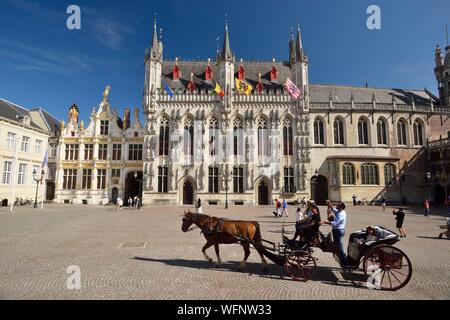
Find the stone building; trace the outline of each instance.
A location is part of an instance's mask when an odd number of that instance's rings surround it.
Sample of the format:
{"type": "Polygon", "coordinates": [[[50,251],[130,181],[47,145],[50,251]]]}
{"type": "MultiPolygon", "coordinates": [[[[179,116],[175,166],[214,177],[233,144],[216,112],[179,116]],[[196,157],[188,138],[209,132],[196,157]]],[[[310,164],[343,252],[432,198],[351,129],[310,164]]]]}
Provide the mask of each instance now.
{"type": "Polygon", "coordinates": [[[450,196],[450,131],[449,129],[448,136],[434,141],[431,141],[428,146],[428,167],[425,173],[431,190],[430,191],[431,198],[436,204],[441,205],[445,204],[448,196],[450,196]]]}
{"type": "MultiPolygon", "coordinates": [[[[41,179],[41,168],[47,149],[49,153],[48,164],[48,168],[46,178],[46,186],[39,186],[39,188],[46,188],[46,200],[52,200],[54,192],[54,177],[56,162],[56,158],[52,156],[52,148],[56,148],[59,130],[58,125],[58,121],[50,114],[41,108],[28,109],[3,99],[0,99],[0,168],[1,172],[0,183],[0,199],[8,199],[9,202],[18,198],[35,200],[36,184],[34,178],[41,179]],[[12,199],[12,189],[14,189],[14,199],[12,199]],[[33,177],[33,172],[37,173],[33,177]]],[[[38,202],[42,199],[42,195],[40,191],[38,194],[38,202]]]]}
{"type": "Polygon", "coordinates": [[[309,59],[303,46],[300,30],[288,41],[289,61],[237,61],[231,49],[228,25],[225,29],[223,45],[215,60],[197,61],[163,60],[163,42],[158,38],[155,24],[151,46],[145,54],[145,83],[143,104],[147,122],[145,141],[146,153],[143,170],[145,183],[144,203],[192,204],[197,197],[210,204],[271,204],[274,198],[285,198],[290,201],[312,197],[322,204],[326,199],[351,201],[354,194],[371,203],[384,196],[391,201],[419,202],[429,187],[425,179],[427,141],[437,134],[449,130],[450,94],[448,71],[450,64],[450,48],[446,47],[446,59],[436,48],[436,72],[440,96],[437,97],[427,90],[385,89],[376,88],[310,84],[308,76],[309,59]],[[293,99],[285,88],[287,78],[291,79],[302,92],[300,99],[293,99]],[[253,87],[251,94],[245,95],[237,89],[235,79],[244,80],[253,87]],[[215,93],[216,83],[223,91],[223,97],[215,93]]]}
{"type": "Polygon", "coordinates": [[[122,120],[116,112],[112,110],[108,99],[110,87],[105,89],[102,100],[97,110],[92,110],[89,125],[85,127],[83,121],[79,121],[79,111],[77,105],[72,105],[69,112],[69,120],[67,124],[61,122],[61,131],[58,149],[55,202],[62,203],[89,204],[97,204],[115,202],[118,197],[124,198],[133,197],[139,194],[139,189],[142,188],[143,146],[145,131],[139,120],[139,109],[135,108],[133,121],[130,120],[130,109],[126,109],[122,120]]]}

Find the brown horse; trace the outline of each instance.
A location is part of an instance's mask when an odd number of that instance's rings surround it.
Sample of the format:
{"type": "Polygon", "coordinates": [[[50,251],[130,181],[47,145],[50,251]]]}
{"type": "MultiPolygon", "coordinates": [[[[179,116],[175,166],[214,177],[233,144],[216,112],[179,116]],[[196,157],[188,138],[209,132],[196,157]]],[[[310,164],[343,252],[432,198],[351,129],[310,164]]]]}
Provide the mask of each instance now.
{"type": "Polygon", "coordinates": [[[243,270],[246,266],[246,262],[250,254],[250,244],[252,244],[257,250],[260,255],[264,272],[267,268],[267,264],[263,254],[263,247],[259,224],[257,222],[243,221],[227,220],[202,214],[192,213],[189,211],[185,212],[182,222],[182,231],[187,232],[192,224],[195,224],[201,231],[206,238],[207,242],[202,249],[202,252],[207,261],[212,262],[214,261],[206,254],[206,250],[213,245],[217,256],[217,262],[214,266],[219,266],[221,262],[219,251],[219,244],[229,244],[240,243],[244,250],[245,256],[239,267],[239,270],[243,270]]]}

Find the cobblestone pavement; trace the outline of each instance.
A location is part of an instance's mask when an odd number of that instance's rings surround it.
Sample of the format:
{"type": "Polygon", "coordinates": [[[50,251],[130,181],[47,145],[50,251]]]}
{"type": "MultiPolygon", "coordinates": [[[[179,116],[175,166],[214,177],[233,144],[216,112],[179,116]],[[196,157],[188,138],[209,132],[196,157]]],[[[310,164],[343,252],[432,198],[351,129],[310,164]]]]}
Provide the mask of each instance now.
{"type": "MultiPolygon", "coordinates": [[[[221,245],[222,267],[214,268],[204,260],[201,249],[205,242],[198,230],[186,233],[181,232],[181,215],[184,208],[176,207],[146,207],[139,211],[126,209],[119,213],[112,207],[94,207],[70,205],[47,205],[44,211],[30,208],[20,208],[10,215],[5,207],[0,209],[0,299],[301,299],[450,299],[450,241],[436,239],[446,221],[444,210],[427,218],[421,214],[422,208],[408,209],[405,221],[408,238],[396,244],[410,257],[414,269],[412,279],[406,287],[396,292],[383,292],[366,289],[361,273],[343,274],[333,256],[316,250],[315,254],[318,258],[318,268],[313,280],[306,283],[293,282],[281,267],[270,263],[268,272],[263,273],[258,254],[253,249],[245,272],[238,272],[237,267],[243,256],[243,249],[237,245],[221,245]],[[70,275],[66,271],[70,265],[79,266],[81,271],[81,290],[67,290],[66,281],[70,275]],[[134,245],[145,245],[141,248],[128,247],[134,245]]],[[[270,207],[232,207],[228,210],[218,207],[205,207],[205,213],[216,216],[260,221],[263,238],[279,242],[283,220],[274,218],[270,207]]],[[[351,207],[347,209],[348,216],[347,239],[350,232],[373,223],[395,230],[395,222],[391,207],[384,212],[378,207],[351,207]]],[[[292,231],[294,219],[294,208],[290,208],[287,230],[292,231]]],[[[214,249],[209,249],[208,254],[215,258],[214,249]]],[[[328,233],[330,227],[324,226],[321,231],[328,233]]]]}

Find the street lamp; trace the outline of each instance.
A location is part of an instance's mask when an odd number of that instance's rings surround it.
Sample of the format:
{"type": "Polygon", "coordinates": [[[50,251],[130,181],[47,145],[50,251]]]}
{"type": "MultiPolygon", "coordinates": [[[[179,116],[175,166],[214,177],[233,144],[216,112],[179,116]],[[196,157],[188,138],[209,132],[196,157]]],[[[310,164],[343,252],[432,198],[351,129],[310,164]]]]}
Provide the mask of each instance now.
{"type": "Polygon", "coordinates": [[[38,192],[39,182],[41,182],[44,174],[44,170],[42,170],[40,179],[37,176],[37,172],[35,168],[33,171],[33,179],[36,183],[36,191],[34,204],[34,208],[37,208],[37,202],[38,192]]]}
{"type": "Polygon", "coordinates": [[[228,209],[228,194],[229,182],[230,182],[232,178],[232,174],[233,174],[231,171],[225,170],[222,175],[223,180],[224,178],[225,184],[226,197],[225,202],[225,209],[228,209]]]}
{"type": "Polygon", "coordinates": [[[135,180],[139,183],[138,203],[138,209],[140,209],[142,205],[142,198],[141,200],[142,196],[141,194],[142,192],[142,181],[143,181],[142,179],[138,179],[138,175],[137,171],[134,172],[134,176],[135,180]]]}

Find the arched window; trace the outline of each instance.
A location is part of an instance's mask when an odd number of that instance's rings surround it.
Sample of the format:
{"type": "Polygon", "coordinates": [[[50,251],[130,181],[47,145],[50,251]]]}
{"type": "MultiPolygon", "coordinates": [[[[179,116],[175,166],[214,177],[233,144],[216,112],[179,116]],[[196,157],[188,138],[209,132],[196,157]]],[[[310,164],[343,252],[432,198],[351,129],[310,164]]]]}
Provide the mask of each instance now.
{"type": "Polygon", "coordinates": [[[353,164],[349,163],[345,163],[343,166],[343,184],[346,185],[354,185],[355,183],[355,169],[353,164]]]}
{"type": "Polygon", "coordinates": [[[314,123],[314,144],[320,145],[324,145],[325,143],[324,139],[325,135],[324,130],[324,121],[317,117],[314,123]]]}
{"type": "Polygon", "coordinates": [[[369,145],[369,125],[367,119],[361,118],[360,119],[358,122],[358,143],[361,145],[369,145]]]}
{"type": "Polygon", "coordinates": [[[379,119],[377,123],[377,143],[380,145],[386,145],[388,144],[387,137],[387,125],[386,120],[382,119],[379,119]]]}
{"type": "Polygon", "coordinates": [[[386,164],[384,167],[385,185],[387,186],[394,185],[396,180],[396,169],[395,165],[391,164],[386,164]]]}
{"type": "Polygon", "coordinates": [[[257,122],[258,134],[258,155],[262,156],[266,156],[268,153],[267,154],[268,148],[268,134],[267,123],[265,119],[261,117],[260,117],[257,122]]]}
{"type": "Polygon", "coordinates": [[[413,129],[414,133],[414,145],[417,146],[422,146],[424,145],[423,132],[423,126],[421,121],[417,120],[414,123],[413,129]]]}
{"type": "Polygon", "coordinates": [[[218,131],[219,127],[217,119],[213,116],[209,121],[209,145],[210,155],[213,156],[217,155],[218,151],[219,143],[218,139],[219,133],[218,131]]]}
{"type": "Polygon", "coordinates": [[[337,118],[334,122],[333,128],[334,132],[334,144],[337,145],[343,145],[345,144],[344,135],[344,124],[342,120],[342,119],[337,118]]]}
{"type": "Polygon", "coordinates": [[[233,122],[233,140],[234,156],[242,156],[244,153],[244,148],[243,150],[244,144],[244,138],[243,123],[241,119],[239,118],[235,118],[233,122]]]}
{"type": "Polygon", "coordinates": [[[194,154],[194,129],[193,122],[192,118],[189,117],[185,119],[184,124],[184,155],[187,156],[193,156],[194,154]]]}
{"type": "Polygon", "coordinates": [[[405,120],[403,119],[402,119],[398,121],[397,126],[397,133],[398,145],[402,146],[406,146],[407,144],[407,125],[405,120]]]}
{"type": "Polygon", "coordinates": [[[287,156],[292,156],[293,154],[293,131],[291,119],[287,118],[283,121],[283,145],[284,155],[287,156]]]}
{"type": "Polygon", "coordinates": [[[378,185],[379,183],[379,179],[378,166],[375,164],[370,163],[366,163],[361,166],[361,181],[362,185],[378,185]]]}
{"type": "Polygon", "coordinates": [[[168,119],[164,117],[160,120],[160,124],[159,145],[159,155],[162,156],[168,156],[169,154],[169,119],[168,119]]]}

